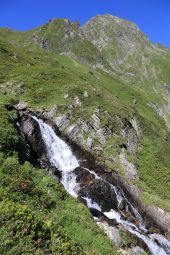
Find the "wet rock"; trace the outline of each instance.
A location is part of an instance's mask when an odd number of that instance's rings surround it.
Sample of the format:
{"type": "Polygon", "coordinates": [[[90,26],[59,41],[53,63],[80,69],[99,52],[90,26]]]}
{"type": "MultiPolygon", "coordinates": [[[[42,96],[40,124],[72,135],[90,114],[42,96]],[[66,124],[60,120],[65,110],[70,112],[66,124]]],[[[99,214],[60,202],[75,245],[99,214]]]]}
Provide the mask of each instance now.
{"type": "Polygon", "coordinates": [[[103,217],[105,218],[105,215],[101,212],[95,208],[89,208],[89,210],[93,216],[98,218],[103,217]]]}
{"type": "Polygon", "coordinates": [[[80,182],[80,185],[89,184],[90,181],[95,179],[95,176],[86,169],[82,167],[77,167],[74,171],[74,172],[76,175],[76,180],[79,184],[80,182]]]}
{"type": "Polygon", "coordinates": [[[29,115],[26,116],[22,118],[21,126],[21,130],[24,135],[31,146],[34,152],[38,155],[40,159],[46,159],[46,147],[43,141],[38,122],[35,120],[29,115]]]}
{"type": "Polygon", "coordinates": [[[149,234],[156,233],[160,233],[160,230],[157,228],[152,226],[152,227],[149,228],[148,231],[149,234]]]}
{"type": "Polygon", "coordinates": [[[56,167],[52,167],[52,165],[49,169],[49,170],[51,173],[51,174],[56,176],[58,180],[61,180],[62,176],[62,174],[56,167]]]}
{"type": "Polygon", "coordinates": [[[21,100],[16,106],[15,104],[14,108],[19,111],[23,111],[27,109],[27,104],[28,106],[27,102],[23,102],[21,100]]]}
{"type": "Polygon", "coordinates": [[[119,210],[125,210],[126,208],[126,203],[125,199],[122,199],[118,207],[119,210]]]}
{"type": "Polygon", "coordinates": [[[102,209],[102,211],[109,211],[109,210],[114,208],[117,209],[117,201],[115,193],[114,193],[109,184],[100,179],[93,179],[89,184],[82,187],[80,191],[79,191],[81,196],[90,198],[98,204],[102,209]]]}

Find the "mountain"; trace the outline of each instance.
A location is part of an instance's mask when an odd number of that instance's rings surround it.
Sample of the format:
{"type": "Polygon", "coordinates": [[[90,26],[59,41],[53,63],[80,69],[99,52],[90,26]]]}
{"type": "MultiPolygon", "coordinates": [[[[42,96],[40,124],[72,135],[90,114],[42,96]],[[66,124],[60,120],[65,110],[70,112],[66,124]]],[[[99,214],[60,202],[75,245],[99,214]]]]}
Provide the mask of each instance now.
{"type": "Polygon", "coordinates": [[[0,176],[1,188],[0,213],[3,219],[2,228],[0,232],[0,254],[115,254],[122,249],[130,253],[140,243],[123,229],[116,230],[121,240],[119,246],[112,245],[109,240],[94,222],[89,212],[82,203],[78,202],[67,194],[61,184],[57,182],[44,171],[40,170],[35,163],[36,159],[29,150],[30,143],[26,144],[17,125],[21,122],[24,115],[33,113],[57,125],[61,134],[90,154],[89,158],[94,157],[98,163],[107,169],[107,173],[115,173],[127,183],[128,187],[129,197],[145,218],[146,225],[150,228],[149,232],[160,231],[168,238],[170,226],[170,209],[169,204],[170,190],[169,186],[170,142],[170,49],[157,44],[153,44],[139,29],[134,23],[107,14],[95,16],[81,27],[78,22],[72,22],[67,19],[52,19],[46,24],[26,32],[13,31],[7,28],[0,29],[0,124],[0,176]],[[147,223],[148,218],[153,220],[154,224],[147,223]],[[14,222],[19,222],[18,229],[14,222]]]}

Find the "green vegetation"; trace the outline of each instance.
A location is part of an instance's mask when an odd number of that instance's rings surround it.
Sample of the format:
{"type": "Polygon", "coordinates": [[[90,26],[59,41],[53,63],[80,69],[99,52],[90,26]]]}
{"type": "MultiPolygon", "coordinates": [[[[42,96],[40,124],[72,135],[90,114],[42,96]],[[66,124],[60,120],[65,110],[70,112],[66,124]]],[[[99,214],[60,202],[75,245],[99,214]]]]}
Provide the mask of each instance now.
{"type": "Polygon", "coordinates": [[[85,206],[69,196],[64,189],[62,185],[55,180],[42,170],[34,168],[27,162],[22,165],[19,163],[17,155],[17,145],[19,142],[19,135],[17,141],[15,130],[9,120],[7,112],[1,107],[1,129],[4,139],[2,141],[0,149],[0,254],[18,255],[21,254],[34,254],[38,255],[43,254],[67,255],[94,254],[98,255],[117,254],[113,245],[97,226],[88,210],[85,206]],[[8,127],[7,131],[4,125],[8,127]]]}
{"type": "MultiPolygon", "coordinates": [[[[154,204],[170,212],[169,198],[170,194],[169,176],[170,154],[170,133],[161,117],[150,107],[151,103],[163,108],[166,102],[162,95],[165,91],[162,85],[170,83],[169,60],[170,53],[168,49],[161,48],[153,49],[147,39],[142,39],[142,33],[133,35],[134,42],[141,43],[133,55],[120,65],[118,69],[114,66],[110,67],[110,61],[114,59],[117,51],[123,61],[127,49],[121,47],[116,51],[117,43],[112,44],[111,48],[105,49],[101,52],[90,40],[84,40],[76,35],[72,40],[64,38],[66,33],[78,33],[78,24],[56,19],[51,21],[42,27],[23,33],[12,31],[8,29],[0,29],[0,188],[0,253],[12,255],[25,254],[48,254],[63,255],[72,254],[105,255],[117,254],[114,247],[96,225],[87,209],[83,205],[67,195],[62,186],[41,170],[33,168],[27,161],[22,165],[19,161],[19,150],[24,142],[17,132],[11,117],[15,118],[15,113],[10,117],[4,105],[8,103],[18,102],[20,100],[28,102],[29,107],[36,109],[50,109],[56,103],[61,114],[66,112],[74,97],[78,96],[82,103],[82,107],[74,109],[72,122],[81,116],[88,120],[97,107],[109,113],[109,119],[104,113],[101,118],[101,126],[112,128],[115,135],[108,140],[104,147],[104,158],[118,155],[121,144],[128,142],[120,134],[123,124],[134,116],[138,119],[142,135],[140,145],[140,149],[136,155],[128,155],[138,166],[139,181],[135,181],[142,192],[142,198],[145,203],[154,204]],[[97,64],[113,73],[107,73],[100,69],[92,69],[91,65],[97,64]],[[148,73],[145,78],[144,65],[141,61],[142,57],[148,60],[147,69],[148,73]],[[41,49],[42,38],[46,44],[46,49],[41,49]],[[144,50],[141,42],[147,44],[148,50],[144,50]],[[130,78],[127,78],[127,73],[137,74],[130,78]],[[89,94],[88,99],[83,96],[85,90],[89,94]],[[68,99],[64,99],[65,94],[69,95],[68,99]]],[[[124,174],[119,164],[110,162],[106,160],[106,164],[113,170],[118,170],[120,174],[124,174]]],[[[113,39],[122,31],[119,26],[113,35],[110,29],[107,35],[113,39]]],[[[129,245],[129,240],[125,240],[125,244],[129,245]]],[[[124,27],[123,32],[128,28],[124,27]]],[[[97,30],[96,35],[100,36],[97,30]]],[[[130,31],[131,36],[134,31],[130,31]]]]}

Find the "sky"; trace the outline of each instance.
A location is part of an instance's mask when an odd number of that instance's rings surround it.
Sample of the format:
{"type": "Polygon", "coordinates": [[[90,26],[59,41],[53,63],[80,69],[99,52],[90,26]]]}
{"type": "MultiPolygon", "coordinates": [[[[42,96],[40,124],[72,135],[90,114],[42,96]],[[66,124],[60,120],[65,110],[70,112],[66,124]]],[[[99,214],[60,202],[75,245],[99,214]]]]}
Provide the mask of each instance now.
{"type": "Polygon", "coordinates": [[[141,30],[145,33],[152,42],[159,43],[170,48],[170,0],[0,0],[0,27],[8,27],[17,30],[25,31],[48,22],[49,19],[54,18],[67,18],[73,21],[79,21],[81,25],[82,25],[92,17],[98,14],[110,14],[132,21],[138,25],[141,30]]]}

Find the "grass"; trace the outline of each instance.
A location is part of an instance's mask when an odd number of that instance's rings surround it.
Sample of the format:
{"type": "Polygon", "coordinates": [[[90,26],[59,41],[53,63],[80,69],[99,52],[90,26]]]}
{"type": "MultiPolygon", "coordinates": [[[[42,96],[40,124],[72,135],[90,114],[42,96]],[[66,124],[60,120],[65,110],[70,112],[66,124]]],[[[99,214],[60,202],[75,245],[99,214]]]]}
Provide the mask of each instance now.
{"type": "MultiPolygon", "coordinates": [[[[108,126],[112,127],[114,132],[119,138],[115,140],[113,136],[105,146],[105,156],[108,157],[115,154],[119,149],[120,142],[122,139],[120,135],[120,130],[125,119],[129,119],[136,115],[139,121],[142,133],[142,141],[141,139],[142,148],[137,157],[137,163],[139,166],[139,174],[140,178],[139,185],[143,191],[154,196],[159,196],[159,199],[154,200],[156,205],[160,206],[167,203],[162,201],[168,199],[169,193],[169,189],[165,184],[168,178],[169,173],[168,166],[170,160],[168,156],[169,146],[169,134],[163,121],[148,105],[151,101],[155,101],[161,105],[163,102],[162,98],[157,94],[155,94],[151,84],[147,83],[135,86],[130,84],[125,84],[116,78],[101,71],[92,71],[88,66],[80,64],[70,58],[49,52],[45,54],[43,50],[36,47],[30,48],[25,47],[22,51],[12,48],[16,46],[11,46],[7,52],[11,52],[9,58],[14,60],[14,64],[10,59],[10,69],[7,70],[7,74],[2,81],[4,85],[7,81],[12,83],[14,88],[23,83],[23,92],[9,93],[0,96],[0,99],[3,103],[18,99],[27,101],[30,106],[35,109],[50,108],[53,104],[57,104],[60,112],[65,112],[65,107],[72,102],[74,96],[78,96],[82,103],[82,107],[74,110],[73,117],[73,121],[82,116],[86,119],[90,118],[95,108],[102,107],[103,111],[108,111],[110,115],[109,119],[104,116],[101,119],[101,124],[103,127],[108,126]],[[19,51],[17,61],[11,57],[16,50],[19,51]],[[89,97],[85,99],[83,95],[84,91],[88,92],[89,97]],[[65,94],[69,94],[69,99],[64,99],[65,94]],[[113,149],[110,149],[110,144],[114,144],[113,149]],[[136,104],[133,103],[135,98],[136,104]]],[[[9,63],[6,58],[1,62],[4,64],[9,63]]],[[[168,205],[163,207],[168,209],[168,205]]]]}
{"type": "Polygon", "coordinates": [[[27,162],[24,164],[19,164],[18,155],[19,144],[23,142],[20,136],[18,136],[11,122],[5,109],[1,106],[1,113],[0,117],[1,123],[1,129],[4,133],[0,141],[0,201],[0,216],[1,220],[0,225],[0,254],[28,254],[34,254],[38,255],[43,254],[71,255],[89,254],[104,255],[108,254],[112,255],[117,254],[116,249],[113,244],[109,241],[107,237],[97,226],[88,210],[84,205],[68,195],[63,186],[45,172],[45,170],[34,168],[27,162]],[[6,125],[8,129],[4,126],[6,125]]]}
{"type": "MultiPolygon", "coordinates": [[[[1,226],[0,235],[3,244],[5,239],[9,240],[1,250],[1,254],[17,254],[23,252],[19,239],[24,240],[30,247],[29,253],[42,254],[45,246],[51,247],[53,254],[57,253],[56,248],[58,244],[54,241],[56,234],[61,250],[61,254],[66,254],[67,247],[72,250],[72,254],[117,254],[113,246],[99,229],[93,221],[88,211],[84,206],[68,196],[61,185],[57,183],[43,171],[31,167],[27,162],[25,166],[18,164],[17,154],[19,146],[23,141],[16,132],[4,106],[7,103],[16,102],[20,100],[27,101],[29,106],[34,109],[49,109],[56,103],[60,113],[65,113],[69,104],[71,104],[74,97],[78,96],[82,103],[82,107],[74,109],[72,123],[81,117],[86,120],[90,119],[92,114],[97,107],[109,113],[109,118],[103,114],[101,118],[101,126],[112,128],[114,133],[113,137],[109,138],[104,148],[104,157],[117,157],[121,144],[127,141],[119,134],[126,120],[130,120],[135,115],[139,122],[142,136],[140,150],[135,156],[127,155],[133,158],[138,166],[139,181],[135,182],[142,191],[142,198],[145,203],[154,204],[170,212],[169,202],[170,192],[169,178],[170,174],[169,168],[170,162],[170,133],[167,129],[164,122],[148,104],[152,102],[162,106],[165,102],[159,92],[161,82],[170,83],[169,69],[169,61],[159,57],[151,59],[160,71],[158,79],[155,84],[152,80],[141,83],[136,81],[130,82],[122,82],[117,75],[110,75],[100,70],[92,70],[85,61],[81,64],[73,58],[59,55],[57,51],[46,51],[31,43],[31,36],[36,30],[25,33],[13,32],[7,29],[1,29],[0,35],[0,143],[1,156],[5,158],[0,164],[1,198],[6,201],[6,213],[2,209],[4,205],[2,200],[1,213],[11,218],[12,230],[5,230],[5,225],[1,226]],[[35,245],[31,246],[31,236],[19,236],[15,245],[9,232],[13,230],[13,219],[10,213],[10,207],[16,212],[21,211],[34,218],[41,228],[50,233],[51,238],[42,238],[42,247],[35,245]],[[19,168],[20,174],[24,172],[24,181],[31,181],[33,188],[40,193],[39,198],[35,193],[33,197],[21,190],[13,193],[10,188],[18,182],[18,175],[12,175],[4,171],[5,163],[9,171],[14,168],[14,172],[19,168]],[[43,208],[45,200],[49,204],[50,208],[43,208]],[[83,96],[85,90],[89,94],[88,99],[83,96]],[[65,94],[69,95],[69,99],[64,99],[65,94]],[[159,90],[156,94],[153,85],[159,90]]],[[[73,45],[74,53],[92,62],[97,53],[92,46],[87,44],[82,47],[81,43],[73,45]],[[88,46],[88,52],[84,48],[88,46]]],[[[106,162],[114,170],[118,170],[120,174],[125,175],[119,165],[106,162]]],[[[51,31],[49,36],[53,36],[54,22],[49,24],[51,31]]],[[[38,33],[46,33],[47,25],[42,29],[38,33]]],[[[56,26],[63,27],[63,20],[56,26]]],[[[37,229],[33,229],[34,235],[37,229]]]]}

